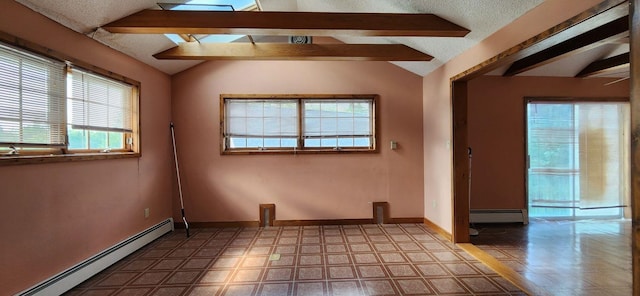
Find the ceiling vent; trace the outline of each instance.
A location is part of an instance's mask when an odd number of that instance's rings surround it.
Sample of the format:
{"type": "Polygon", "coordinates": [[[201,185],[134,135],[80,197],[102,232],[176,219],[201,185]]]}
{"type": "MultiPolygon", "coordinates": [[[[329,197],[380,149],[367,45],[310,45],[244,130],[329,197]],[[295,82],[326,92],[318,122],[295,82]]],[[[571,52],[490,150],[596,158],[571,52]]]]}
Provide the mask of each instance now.
{"type": "Polygon", "coordinates": [[[292,44],[311,44],[312,42],[312,37],[310,36],[289,36],[289,43],[292,44]]]}

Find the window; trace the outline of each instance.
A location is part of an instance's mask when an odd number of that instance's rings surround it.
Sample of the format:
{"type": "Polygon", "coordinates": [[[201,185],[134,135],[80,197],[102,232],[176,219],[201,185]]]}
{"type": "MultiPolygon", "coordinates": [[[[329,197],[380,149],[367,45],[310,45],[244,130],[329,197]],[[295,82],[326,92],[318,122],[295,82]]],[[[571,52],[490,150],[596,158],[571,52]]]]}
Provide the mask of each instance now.
{"type": "Polygon", "coordinates": [[[282,95],[261,97],[253,96],[223,95],[221,98],[223,107],[221,124],[222,130],[222,151],[230,153],[235,152],[269,152],[326,151],[375,151],[375,95],[353,96],[322,96],[312,95],[300,97],[282,95]]]}
{"type": "MultiPolygon", "coordinates": [[[[201,11],[250,11],[258,9],[255,0],[190,0],[183,3],[157,3],[161,8],[165,10],[201,11]]],[[[176,44],[198,40],[198,42],[207,43],[226,43],[233,42],[245,37],[245,35],[225,34],[197,34],[191,35],[165,34],[166,37],[176,44]]]]}
{"type": "Polygon", "coordinates": [[[5,147],[12,146],[22,149],[27,148],[42,148],[63,147],[65,143],[64,121],[65,95],[65,67],[64,63],[21,52],[13,48],[0,44],[0,97],[0,145],[5,147]]]}
{"type": "Polygon", "coordinates": [[[134,152],[134,136],[137,132],[136,124],[138,96],[137,86],[119,81],[127,78],[116,79],[88,71],[57,59],[31,53],[25,50],[0,43],[0,112],[0,160],[24,156],[62,154],[69,155],[85,153],[108,152],[134,152]]]}
{"type": "Polygon", "coordinates": [[[67,113],[69,149],[89,149],[118,150],[125,149],[125,140],[133,132],[132,121],[132,105],[135,94],[135,87],[108,79],[80,70],[73,69],[70,74],[68,92],[68,109],[67,113]]]}

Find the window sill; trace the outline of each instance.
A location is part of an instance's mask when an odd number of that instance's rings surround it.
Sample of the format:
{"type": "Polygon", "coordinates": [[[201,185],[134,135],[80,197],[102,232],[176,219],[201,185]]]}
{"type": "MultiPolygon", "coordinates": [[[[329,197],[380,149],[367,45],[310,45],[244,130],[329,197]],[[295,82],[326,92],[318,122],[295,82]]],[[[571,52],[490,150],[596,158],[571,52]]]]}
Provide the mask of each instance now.
{"type": "Polygon", "coordinates": [[[31,164],[55,163],[60,162],[88,161],[97,160],[120,159],[129,158],[137,158],[141,157],[141,154],[136,152],[112,152],[108,153],[89,153],[67,154],[36,155],[8,156],[0,156],[0,166],[31,164]]]}
{"type": "Polygon", "coordinates": [[[223,155],[236,155],[259,154],[341,154],[361,153],[365,154],[368,153],[376,153],[379,151],[376,149],[342,149],[338,150],[330,149],[315,149],[293,150],[289,149],[285,150],[272,149],[262,150],[257,150],[249,149],[245,150],[241,149],[235,149],[231,150],[225,150],[220,153],[223,155]]]}

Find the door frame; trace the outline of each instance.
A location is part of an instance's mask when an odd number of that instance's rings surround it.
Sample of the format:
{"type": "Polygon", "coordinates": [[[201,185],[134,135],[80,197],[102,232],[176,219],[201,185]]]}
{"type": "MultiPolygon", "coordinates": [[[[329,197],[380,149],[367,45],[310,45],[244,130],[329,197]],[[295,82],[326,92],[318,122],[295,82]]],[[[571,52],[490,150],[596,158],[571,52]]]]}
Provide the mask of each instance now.
{"type": "MultiPolygon", "coordinates": [[[[565,103],[630,103],[630,97],[619,97],[615,96],[609,97],[560,97],[538,96],[525,96],[523,105],[524,107],[523,113],[524,111],[524,139],[525,143],[524,148],[524,153],[525,165],[524,172],[525,180],[524,184],[525,200],[525,204],[527,208],[527,213],[530,213],[529,208],[529,188],[528,184],[529,174],[529,145],[528,137],[529,133],[528,124],[528,105],[532,102],[542,102],[565,103]]],[[[575,219],[575,209],[572,209],[573,211],[572,219],[575,219]]],[[[621,207],[621,213],[624,217],[624,213],[621,207]]],[[[553,220],[553,217],[549,218],[553,220]]],[[[607,216],[608,218],[612,216],[607,216]]]]}
{"type": "MultiPolygon", "coordinates": [[[[538,52],[553,45],[565,40],[569,37],[579,35],[580,30],[569,30],[578,26],[597,26],[598,21],[593,21],[594,17],[608,11],[623,11],[614,8],[620,8],[629,1],[625,0],[606,0],[592,8],[565,21],[489,59],[450,78],[453,141],[452,178],[452,233],[451,240],[455,243],[470,243],[469,228],[469,213],[470,207],[468,195],[469,182],[468,149],[467,103],[468,99],[467,82],[501,67],[538,52]]],[[[632,169],[632,178],[637,178],[640,187],[640,173],[635,177],[632,169]]],[[[620,15],[612,14],[610,21],[616,19],[620,15]]],[[[632,187],[635,182],[631,181],[632,187]]],[[[634,112],[632,107],[632,118],[634,112]]],[[[637,23],[640,25],[640,18],[637,23]]]]}

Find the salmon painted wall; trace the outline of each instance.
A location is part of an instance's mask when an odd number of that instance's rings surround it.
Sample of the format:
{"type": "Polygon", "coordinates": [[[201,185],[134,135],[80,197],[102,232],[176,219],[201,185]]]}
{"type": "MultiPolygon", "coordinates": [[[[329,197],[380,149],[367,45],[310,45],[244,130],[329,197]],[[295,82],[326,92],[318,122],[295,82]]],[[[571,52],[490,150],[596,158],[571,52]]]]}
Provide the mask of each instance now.
{"type": "Polygon", "coordinates": [[[424,169],[424,217],[448,232],[452,232],[452,120],[450,78],[488,59],[576,15],[601,2],[601,0],[547,0],[468,50],[448,62],[423,78],[423,91],[424,169]]]}
{"type": "MultiPolygon", "coordinates": [[[[372,201],[389,201],[391,217],[421,217],[422,199],[422,93],[420,77],[386,62],[253,61],[207,62],[176,75],[172,79],[172,114],[175,124],[186,212],[190,221],[199,222],[230,221],[259,221],[259,203],[275,203],[277,220],[289,220],[372,218],[372,201]],[[379,128],[377,140],[380,148],[380,153],[344,154],[220,155],[219,108],[219,94],[378,94],[379,128]],[[392,139],[398,142],[398,150],[391,151],[388,144],[392,139]]],[[[174,198],[174,218],[180,217],[178,200],[174,198]]]]}
{"type": "Polygon", "coordinates": [[[550,77],[514,77],[484,76],[470,81],[468,85],[469,101],[468,123],[469,145],[473,148],[471,209],[519,209],[526,208],[525,183],[525,110],[525,97],[629,97],[629,83],[625,81],[606,86],[604,84],[616,80],[609,78],[591,78],[587,79],[550,77]]]}
{"type": "Polygon", "coordinates": [[[168,124],[170,120],[170,79],[167,75],[66,28],[12,1],[2,1],[0,12],[0,30],[141,82],[141,103],[142,157],[138,159],[102,160],[78,162],[29,165],[0,166],[0,231],[3,235],[0,245],[0,294],[14,294],[72,266],[106,248],[171,216],[171,193],[173,189],[172,161],[168,124]],[[143,210],[148,206],[151,212],[149,219],[144,219],[143,210]]]}

